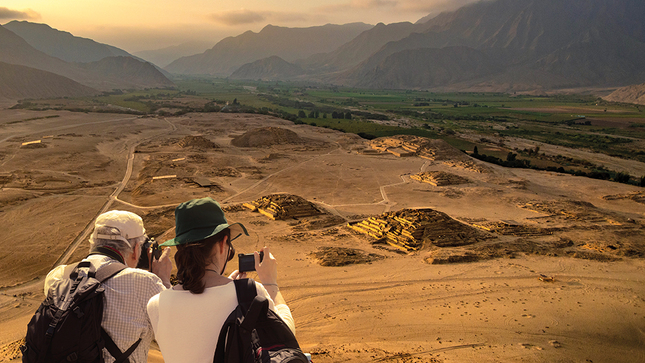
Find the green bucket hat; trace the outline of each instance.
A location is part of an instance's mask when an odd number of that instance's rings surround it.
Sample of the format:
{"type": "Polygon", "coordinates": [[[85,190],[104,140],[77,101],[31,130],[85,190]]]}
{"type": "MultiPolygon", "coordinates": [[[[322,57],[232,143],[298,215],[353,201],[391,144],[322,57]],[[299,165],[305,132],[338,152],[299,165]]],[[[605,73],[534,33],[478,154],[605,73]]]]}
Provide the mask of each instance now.
{"type": "Polygon", "coordinates": [[[186,244],[203,240],[216,234],[227,228],[231,229],[231,241],[243,234],[249,235],[245,227],[241,223],[228,224],[223,211],[218,203],[210,197],[205,198],[195,199],[180,204],[175,210],[176,230],[175,229],[176,237],[161,244],[161,246],[173,246],[186,244]]]}

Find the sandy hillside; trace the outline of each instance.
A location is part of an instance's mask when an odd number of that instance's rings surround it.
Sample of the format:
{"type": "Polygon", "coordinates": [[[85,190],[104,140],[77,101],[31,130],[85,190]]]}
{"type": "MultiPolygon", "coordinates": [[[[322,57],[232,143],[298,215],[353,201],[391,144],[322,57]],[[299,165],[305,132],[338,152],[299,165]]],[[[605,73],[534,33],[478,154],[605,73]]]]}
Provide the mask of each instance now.
{"type": "Polygon", "coordinates": [[[641,104],[645,104],[645,84],[640,84],[623,87],[618,89],[603,98],[608,101],[630,103],[641,104]]]}
{"type": "MultiPolygon", "coordinates": [[[[141,214],[150,235],[163,239],[173,237],[173,207],[194,197],[212,196],[226,207],[229,220],[246,224],[252,236],[235,240],[236,250],[247,253],[268,244],[279,261],[279,284],[296,320],[298,340],[317,362],[518,362],[624,362],[645,361],[645,238],[645,193],[637,187],[555,173],[503,168],[475,160],[439,141],[401,137],[367,141],[351,135],[263,116],[239,114],[191,114],[176,118],[144,118],[122,115],[0,110],[0,225],[9,227],[0,244],[0,361],[18,360],[17,344],[42,297],[42,279],[52,265],[80,260],[87,252],[87,226],[105,209],[126,209],[141,214]]],[[[150,361],[162,361],[159,351],[152,351],[150,361]]]]}

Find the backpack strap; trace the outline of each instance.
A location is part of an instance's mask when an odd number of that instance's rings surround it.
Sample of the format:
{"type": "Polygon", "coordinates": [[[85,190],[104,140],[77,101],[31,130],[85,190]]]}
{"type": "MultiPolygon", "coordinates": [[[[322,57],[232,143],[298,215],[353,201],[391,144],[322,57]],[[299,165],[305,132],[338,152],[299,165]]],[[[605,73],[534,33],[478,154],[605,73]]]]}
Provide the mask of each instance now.
{"type": "Polygon", "coordinates": [[[105,344],[105,347],[108,351],[115,359],[115,363],[129,363],[128,357],[135,351],[141,341],[141,337],[131,346],[125,352],[121,352],[121,351],[116,344],[102,326],[101,328],[101,334],[105,344]]]}
{"type": "Polygon", "coordinates": [[[248,278],[244,279],[234,280],[238,302],[239,305],[243,308],[243,312],[246,313],[250,307],[252,302],[257,295],[256,285],[253,279],[248,278]]]}
{"type": "Polygon", "coordinates": [[[267,298],[257,296],[252,302],[250,306],[245,315],[240,327],[247,331],[251,331],[261,317],[266,317],[268,313],[269,308],[269,304],[267,298]]]}
{"type": "Polygon", "coordinates": [[[214,363],[221,363],[225,362],[225,350],[228,330],[230,329],[226,321],[220,331],[217,342],[213,360],[214,363]]]}
{"type": "MultiPolygon", "coordinates": [[[[78,277],[78,270],[82,268],[88,268],[88,277],[95,277],[95,273],[96,271],[90,261],[84,260],[83,261],[76,263],[70,274],[69,278],[72,280],[77,280],[78,277]]],[[[81,279],[78,279],[79,283],[81,279]]],[[[73,292],[75,290],[72,290],[72,294],[73,292]]]]}
{"type": "Polygon", "coordinates": [[[105,282],[108,279],[112,277],[127,267],[126,265],[119,263],[111,263],[106,266],[100,268],[95,274],[95,278],[101,283],[105,282]]]}
{"type": "Polygon", "coordinates": [[[96,278],[100,283],[102,283],[127,267],[127,266],[121,263],[111,263],[106,266],[101,267],[97,272],[91,262],[87,260],[84,260],[76,264],[76,265],[70,274],[70,279],[74,280],[78,280],[78,269],[85,268],[89,268],[88,275],[90,277],[96,278]]]}
{"type": "MultiPolygon", "coordinates": [[[[229,331],[236,322],[230,320],[238,310],[244,315],[246,315],[254,299],[257,295],[257,292],[254,280],[250,279],[240,279],[234,281],[235,288],[238,301],[238,305],[234,311],[229,316],[221,329],[217,342],[213,362],[220,363],[227,361],[231,361],[236,362],[242,359],[239,353],[236,349],[228,349],[233,345],[237,346],[237,341],[238,337],[232,336],[228,336],[229,331]]],[[[246,320],[246,317],[241,320],[246,320]]]]}
{"type": "MultiPolygon", "coordinates": [[[[105,329],[101,325],[101,335],[104,341],[105,347],[108,351],[115,359],[115,363],[129,363],[128,357],[135,351],[142,339],[140,338],[124,352],[121,351],[105,329]]],[[[128,266],[121,263],[112,263],[102,267],[95,273],[95,278],[101,283],[103,283],[120,272],[128,266]]]]}
{"type": "Polygon", "coordinates": [[[263,297],[257,296],[257,291],[255,281],[252,279],[242,279],[240,280],[234,280],[238,299],[238,304],[241,306],[245,316],[240,326],[245,330],[250,331],[257,321],[260,316],[266,316],[268,312],[268,300],[263,297]]]}

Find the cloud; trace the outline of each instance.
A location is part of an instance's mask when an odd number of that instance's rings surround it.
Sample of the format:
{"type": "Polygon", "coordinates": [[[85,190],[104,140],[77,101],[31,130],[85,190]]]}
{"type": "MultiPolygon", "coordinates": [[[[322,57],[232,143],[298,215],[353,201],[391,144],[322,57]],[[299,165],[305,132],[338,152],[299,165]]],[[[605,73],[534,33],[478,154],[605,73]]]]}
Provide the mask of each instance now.
{"type": "Polygon", "coordinates": [[[316,8],[316,10],[329,13],[333,13],[349,11],[354,10],[375,10],[383,8],[393,8],[398,6],[399,2],[398,0],[353,0],[349,2],[322,6],[316,8]]]}
{"type": "Polygon", "coordinates": [[[365,9],[369,9],[389,7],[396,7],[400,1],[392,0],[353,0],[350,4],[351,8],[365,9]]]}
{"type": "Polygon", "coordinates": [[[482,1],[480,0],[425,0],[421,1],[415,0],[400,0],[400,9],[410,11],[421,11],[431,13],[438,13],[446,11],[452,11],[469,4],[482,1]]]}
{"type": "Polygon", "coordinates": [[[210,19],[217,23],[229,26],[233,26],[240,25],[257,23],[262,22],[266,20],[266,16],[258,12],[251,11],[246,9],[242,9],[240,10],[231,11],[220,13],[215,13],[210,15],[210,19]]]}
{"type": "Polygon", "coordinates": [[[238,35],[240,33],[223,30],[213,26],[213,24],[196,23],[184,24],[183,23],[158,26],[142,26],[130,25],[126,26],[104,25],[92,25],[86,28],[78,29],[73,32],[76,35],[92,39],[98,42],[112,45],[120,48],[132,53],[137,51],[159,49],[174,45],[195,41],[209,43],[208,49],[225,37],[238,35]]]}
{"type": "Polygon", "coordinates": [[[209,19],[215,23],[227,26],[234,26],[264,23],[284,24],[285,23],[303,23],[310,22],[314,20],[311,14],[296,12],[255,11],[244,9],[241,10],[218,13],[209,15],[209,19]]]}
{"type": "Polygon", "coordinates": [[[14,10],[4,7],[0,7],[0,19],[5,20],[25,19],[28,20],[36,20],[41,18],[40,14],[30,9],[22,11],[14,10]]]}
{"type": "Polygon", "coordinates": [[[317,7],[316,10],[328,13],[334,13],[359,10],[391,11],[394,10],[402,12],[419,13],[417,12],[438,13],[444,11],[451,11],[468,4],[480,1],[481,0],[351,0],[344,3],[339,3],[317,7]]]}
{"type": "Polygon", "coordinates": [[[311,14],[300,13],[288,12],[271,12],[266,14],[268,20],[277,22],[282,23],[287,23],[308,22],[314,20],[311,14]]]}

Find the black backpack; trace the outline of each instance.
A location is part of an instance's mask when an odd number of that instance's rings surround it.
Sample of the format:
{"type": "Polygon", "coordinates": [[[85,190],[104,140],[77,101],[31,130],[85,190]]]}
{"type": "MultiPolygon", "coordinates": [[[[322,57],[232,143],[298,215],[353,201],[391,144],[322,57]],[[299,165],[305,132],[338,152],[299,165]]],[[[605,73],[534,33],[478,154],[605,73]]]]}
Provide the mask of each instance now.
{"type": "Polygon", "coordinates": [[[294,334],[282,319],[273,311],[269,309],[269,302],[266,298],[257,296],[255,282],[251,279],[234,280],[238,301],[238,306],[227,318],[220,332],[214,358],[214,363],[308,363],[307,359],[301,350],[294,334]]]}
{"type": "Polygon", "coordinates": [[[68,278],[58,280],[50,287],[46,298],[39,307],[29,323],[25,340],[25,344],[20,347],[23,354],[22,363],[48,362],[60,362],[99,363],[104,362],[102,351],[104,347],[116,358],[116,362],[129,362],[127,358],[138,346],[140,339],[126,351],[122,353],[101,325],[103,314],[103,297],[104,287],[102,283],[125,268],[124,264],[116,263],[110,264],[96,271],[89,261],[84,260],[77,264],[68,278]]]}

